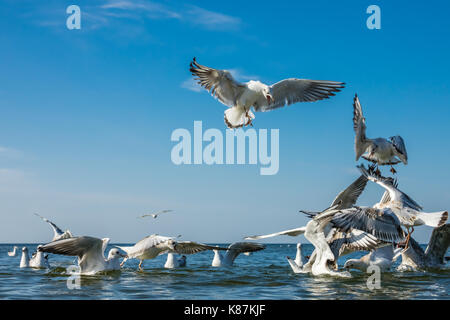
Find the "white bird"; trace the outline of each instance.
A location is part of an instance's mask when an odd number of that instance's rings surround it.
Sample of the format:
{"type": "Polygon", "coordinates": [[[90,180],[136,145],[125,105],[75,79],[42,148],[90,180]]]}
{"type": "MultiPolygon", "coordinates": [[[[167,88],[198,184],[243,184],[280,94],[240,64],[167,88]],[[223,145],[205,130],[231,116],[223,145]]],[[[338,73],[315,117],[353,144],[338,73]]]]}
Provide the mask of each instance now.
{"type": "Polygon", "coordinates": [[[155,213],[145,214],[139,217],[140,218],[144,218],[150,216],[155,219],[160,215],[164,213],[173,212],[173,210],[163,210],[155,213]]]}
{"type": "Polygon", "coordinates": [[[28,247],[23,247],[22,250],[22,254],[20,264],[20,268],[29,268],[27,267],[36,268],[49,268],[48,258],[45,254],[39,250],[43,246],[38,246],[38,251],[33,254],[31,260],[29,257],[28,247]]]}
{"type": "Polygon", "coordinates": [[[168,252],[167,257],[167,259],[165,263],[164,268],[172,268],[185,267],[186,265],[186,256],[184,255],[182,255],[179,259],[176,255],[176,253],[170,252],[168,252]]]}
{"type": "Polygon", "coordinates": [[[80,269],[80,274],[89,275],[104,271],[120,270],[120,258],[125,256],[116,248],[114,248],[109,251],[108,258],[105,259],[104,252],[110,240],[109,238],[100,239],[93,237],[84,236],[80,237],[75,237],[54,241],[40,247],[39,251],[70,256],[77,256],[80,269]]]}
{"type": "Polygon", "coordinates": [[[14,246],[12,251],[7,252],[8,256],[12,257],[16,256],[18,247],[16,246],[14,246]]]}
{"type": "Polygon", "coordinates": [[[52,228],[54,232],[54,235],[52,241],[60,240],[63,239],[67,239],[73,237],[72,233],[69,230],[63,231],[56,225],[52,222],[46,218],[39,215],[40,214],[35,213],[35,215],[39,217],[44,221],[48,223],[52,228]]]}
{"type": "Polygon", "coordinates": [[[381,272],[386,272],[390,270],[393,264],[399,256],[399,253],[404,249],[400,248],[394,249],[394,246],[391,244],[387,244],[384,246],[376,249],[364,256],[359,259],[350,259],[345,262],[344,268],[349,269],[356,269],[362,271],[366,273],[369,266],[375,266],[379,267],[381,272]]]}
{"type": "Polygon", "coordinates": [[[195,57],[190,65],[190,71],[197,81],[202,86],[223,104],[230,108],[225,111],[224,118],[226,125],[230,128],[237,128],[249,125],[255,117],[253,113],[250,109],[253,107],[255,111],[260,112],[268,111],[298,102],[309,102],[326,99],[338,92],[344,87],[345,83],[341,82],[301,79],[292,78],[283,80],[270,86],[257,81],[252,80],[246,83],[242,83],[238,82],[234,79],[229,71],[210,68],[197,63],[195,57]]]}
{"type": "MultiPolygon", "coordinates": [[[[139,266],[139,270],[143,270],[142,264],[144,260],[153,259],[162,254],[170,252],[181,254],[191,254],[207,250],[217,249],[215,247],[199,243],[188,241],[181,241],[177,242],[173,237],[162,236],[154,234],[146,237],[138,242],[133,246],[126,246],[118,247],[127,253],[127,257],[123,261],[121,265],[123,265],[127,259],[135,258],[140,260],[139,266]]],[[[222,247],[221,250],[225,250],[222,247]]]]}
{"type": "Polygon", "coordinates": [[[381,201],[375,205],[375,208],[381,210],[391,210],[398,218],[400,223],[408,229],[408,235],[406,241],[407,245],[415,226],[426,225],[432,227],[439,227],[445,224],[448,218],[448,211],[442,211],[430,213],[423,212],[421,206],[407,195],[396,187],[397,183],[393,178],[386,178],[374,172],[372,167],[367,170],[363,165],[358,167],[362,174],[372,181],[383,187],[386,191],[383,196],[381,201]]]}
{"type": "Polygon", "coordinates": [[[265,249],[265,245],[256,243],[246,242],[237,242],[230,245],[226,251],[225,255],[223,255],[218,251],[224,249],[217,247],[213,248],[214,253],[214,257],[212,261],[212,266],[215,267],[228,266],[232,266],[235,260],[240,253],[249,252],[253,252],[265,249]]]}
{"type": "Polygon", "coordinates": [[[356,161],[361,157],[378,165],[391,165],[391,172],[396,173],[393,165],[403,162],[406,166],[408,162],[408,157],[404,141],[401,136],[394,136],[389,138],[389,140],[382,138],[370,139],[366,137],[366,128],[365,119],[363,115],[362,108],[357,95],[355,94],[353,106],[353,119],[355,135],[355,145],[356,161]],[[368,155],[363,155],[366,151],[368,155]]]}
{"type": "Polygon", "coordinates": [[[301,243],[297,243],[296,247],[297,247],[296,255],[295,260],[292,260],[288,255],[287,259],[292,269],[295,273],[304,273],[303,269],[302,269],[305,263],[306,265],[307,261],[307,260],[305,256],[303,255],[302,250],[303,245],[301,243]]]}

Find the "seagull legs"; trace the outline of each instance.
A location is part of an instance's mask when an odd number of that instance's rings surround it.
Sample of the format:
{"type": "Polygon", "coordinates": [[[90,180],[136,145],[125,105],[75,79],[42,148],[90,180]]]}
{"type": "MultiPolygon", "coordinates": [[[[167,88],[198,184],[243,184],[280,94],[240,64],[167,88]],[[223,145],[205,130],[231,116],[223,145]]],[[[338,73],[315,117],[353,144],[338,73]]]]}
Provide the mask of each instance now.
{"type": "Polygon", "coordinates": [[[411,227],[411,231],[408,227],[408,234],[406,239],[405,250],[409,247],[409,243],[411,236],[411,235],[414,231],[414,227],[411,227]]]}
{"type": "Polygon", "coordinates": [[[252,120],[252,119],[249,114],[249,110],[247,110],[246,113],[247,122],[246,122],[245,126],[250,125],[252,127],[253,127],[252,120]]]}
{"type": "Polygon", "coordinates": [[[142,267],[143,260],[140,260],[139,266],[139,270],[141,271],[145,271],[144,270],[142,267]]]}
{"type": "Polygon", "coordinates": [[[391,167],[390,171],[394,174],[395,174],[398,172],[393,168],[392,164],[391,167]]]}

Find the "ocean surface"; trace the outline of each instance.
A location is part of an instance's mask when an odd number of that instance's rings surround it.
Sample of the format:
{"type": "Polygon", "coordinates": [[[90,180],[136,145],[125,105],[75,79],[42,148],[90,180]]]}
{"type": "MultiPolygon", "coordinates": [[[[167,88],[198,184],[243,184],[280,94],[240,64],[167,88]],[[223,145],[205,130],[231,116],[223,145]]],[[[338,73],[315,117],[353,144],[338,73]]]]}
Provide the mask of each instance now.
{"type": "MultiPolygon", "coordinates": [[[[66,268],[74,264],[75,258],[49,254],[50,270],[19,269],[21,249],[15,257],[9,257],[6,252],[12,250],[13,244],[0,244],[0,299],[226,299],[346,299],[449,299],[450,285],[450,269],[434,272],[395,272],[382,274],[380,289],[369,290],[366,283],[369,275],[358,271],[352,272],[353,277],[348,279],[329,277],[314,277],[308,274],[293,274],[285,256],[296,257],[296,244],[268,244],[266,249],[248,256],[242,255],[238,256],[233,267],[223,268],[210,267],[214,253],[209,251],[187,256],[187,266],[179,269],[164,269],[166,254],[144,262],[144,272],[138,272],[138,260],[128,260],[122,270],[93,276],[81,276],[79,289],[69,289],[67,284],[69,279],[66,268]]],[[[364,253],[358,252],[339,259],[340,268],[347,258],[361,257],[364,253]]],[[[20,249],[25,245],[29,248],[30,256],[38,244],[16,244],[20,249]]],[[[304,254],[309,255],[313,249],[312,245],[305,245],[304,254]]]]}

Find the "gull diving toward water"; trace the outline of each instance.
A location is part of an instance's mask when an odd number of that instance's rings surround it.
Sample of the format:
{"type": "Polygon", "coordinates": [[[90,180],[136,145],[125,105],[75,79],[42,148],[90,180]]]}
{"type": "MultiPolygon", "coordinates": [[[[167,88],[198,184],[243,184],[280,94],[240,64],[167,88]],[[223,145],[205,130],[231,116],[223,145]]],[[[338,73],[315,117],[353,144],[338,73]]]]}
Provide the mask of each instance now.
{"type": "Polygon", "coordinates": [[[341,82],[303,79],[292,78],[283,80],[279,82],[269,86],[258,81],[252,80],[246,83],[241,83],[235,80],[229,71],[223,70],[215,69],[198,64],[195,57],[190,65],[190,71],[200,85],[210,92],[212,95],[229,108],[225,111],[224,118],[226,125],[230,128],[237,128],[250,125],[255,117],[251,110],[252,106],[256,112],[264,112],[299,102],[311,102],[326,99],[338,92],[344,87],[345,83],[341,82]]]}
{"type": "Polygon", "coordinates": [[[40,216],[39,214],[35,213],[35,215],[39,217],[44,221],[48,223],[52,228],[54,232],[54,235],[52,241],[60,240],[63,239],[67,239],[73,237],[72,233],[69,230],[63,231],[57,226],[52,222],[44,217],[40,216]]]}
{"type": "Polygon", "coordinates": [[[71,256],[77,256],[80,269],[80,274],[89,275],[104,271],[120,270],[120,264],[119,259],[125,256],[116,248],[110,249],[107,260],[104,256],[104,252],[110,240],[109,238],[100,239],[93,237],[83,236],[81,237],[74,237],[51,242],[39,248],[40,251],[56,254],[71,256]]]}
{"type": "Polygon", "coordinates": [[[18,247],[16,246],[14,246],[13,249],[13,251],[11,251],[7,252],[8,256],[12,257],[16,256],[18,247]]]}
{"type": "Polygon", "coordinates": [[[399,190],[396,186],[397,184],[395,180],[391,178],[386,178],[374,172],[373,168],[366,169],[363,165],[357,167],[368,179],[376,183],[385,189],[386,191],[381,201],[373,207],[379,210],[390,210],[396,215],[400,223],[408,229],[408,235],[406,241],[406,247],[408,246],[408,242],[414,229],[414,226],[426,225],[432,227],[439,227],[445,224],[448,218],[448,212],[444,211],[429,213],[423,212],[421,206],[406,194],[399,190]]]}
{"type": "MultiPolygon", "coordinates": [[[[188,241],[176,241],[174,237],[167,237],[154,234],[146,237],[138,242],[133,246],[124,246],[119,248],[127,253],[127,257],[122,262],[121,266],[125,263],[127,259],[135,258],[140,260],[139,266],[139,270],[143,271],[142,265],[144,260],[153,259],[160,255],[165,253],[192,254],[203,251],[217,249],[216,247],[211,246],[204,244],[188,241]]],[[[220,248],[220,250],[227,250],[223,248],[220,248]]]]}
{"type": "Polygon", "coordinates": [[[139,217],[139,218],[143,218],[151,216],[151,217],[155,219],[160,215],[164,213],[173,212],[173,210],[163,210],[155,213],[145,214],[139,217]]]}
{"type": "Polygon", "coordinates": [[[404,141],[400,135],[390,137],[389,140],[382,138],[370,139],[366,137],[366,128],[365,119],[363,115],[362,108],[357,95],[355,94],[353,106],[353,119],[355,135],[355,145],[356,161],[361,157],[378,165],[391,165],[391,172],[395,174],[396,172],[393,165],[403,162],[406,166],[408,161],[408,157],[404,141]],[[368,155],[363,155],[366,151],[368,155]]]}
{"type": "Polygon", "coordinates": [[[223,250],[223,248],[215,247],[213,248],[214,253],[214,257],[212,262],[212,266],[215,267],[228,266],[232,266],[235,260],[240,253],[250,252],[254,252],[259,251],[265,249],[265,245],[257,243],[247,242],[237,242],[230,245],[226,251],[225,255],[223,255],[217,250],[223,250]]]}
{"type": "Polygon", "coordinates": [[[28,268],[28,267],[41,269],[42,268],[49,268],[48,257],[49,256],[45,255],[41,250],[40,252],[41,245],[39,245],[36,252],[33,254],[31,259],[29,258],[28,249],[27,247],[23,247],[22,250],[22,254],[20,264],[20,268],[28,268]]]}

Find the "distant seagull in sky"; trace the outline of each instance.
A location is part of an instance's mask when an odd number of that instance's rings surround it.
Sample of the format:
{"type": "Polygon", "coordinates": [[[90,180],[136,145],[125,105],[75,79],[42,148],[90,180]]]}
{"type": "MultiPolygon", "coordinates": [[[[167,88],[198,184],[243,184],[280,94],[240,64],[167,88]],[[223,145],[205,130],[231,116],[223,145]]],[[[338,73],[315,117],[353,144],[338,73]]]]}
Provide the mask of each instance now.
{"type": "Polygon", "coordinates": [[[55,224],[46,218],[39,215],[40,214],[34,213],[35,215],[39,217],[44,221],[48,223],[52,228],[54,232],[54,235],[52,241],[60,240],[63,239],[67,239],[73,237],[72,233],[69,230],[63,231],[55,224]]]}
{"type": "Polygon", "coordinates": [[[16,256],[18,247],[16,246],[14,246],[13,249],[14,250],[7,253],[8,255],[8,256],[12,257],[16,256]]]}
{"type": "Polygon", "coordinates": [[[235,80],[229,71],[210,68],[197,63],[196,58],[194,58],[190,65],[190,71],[200,85],[210,92],[212,95],[229,108],[225,112],[224,116],[225,124],[230,128],[237,128],[250,125],[255,117],[251,110],[252,106],[256,112],[264,112],[273,110],[281,107],[299,102],[311,102],[326,99],[338,92],[344,87],[345,83],[341,82],[303,79],[292,78],[283,80],[270,86],[257,81],[252,80],[246,83],[241,83],[235,80]]]}
{"type": "Polygon", "coordinates": [[[265,245],[257,243],[249,242],[237,242],[230,245],[226,251],[225,255],[223,255],[218,251],[224,249],[217,247],[213,249],[214,253],[214,257],[212,262],[212,266],[214,267],[229,266],[233,266],[234,261],[240,253],[251,252],[259,251],[265,249],[265,245]]]}
{"type": "Polygon", "coordinates": [[[139,218],[143,218],[151,216],[152,218],[156,219],[159,215],[170,212],[173,212],[173,210],[164,210],[154,213],[145,214],[139,217],[139,218]]]}
{"type": "Polygon", "coordinates": [[[120,270],[120,263],[119,259],[126,256],[119,251],[117,248],[110,249],[107,260],[104,256],[104,252],[111,239],[108,238],[100,239],[93,237],[84,236],[80,237],[74,237],[51,242],[39,248],[38,251],[70,256],[77,256],[80,269],[80,274],[84,274],[91,275],[100,272],[105,271],[120,270]]]}
{"type": "Polygon", "coordinates": [[[389,140],[382,138],[370,139],[366,137],[366,128],[365,119],[363,115],[362,108],[358,96],[355,94],[353,106],[353,120],[355,135],[355,145],[356,161],[361,157],[378,165],[391,165],[391,172],[395,174],[396,172],[392,165],[402,162],[406,165],[408,162],[408,157],[404,141],[400,135],[390,137],[389,140]],[[363,154],[367,152],[364,156],[363,154]]]}

